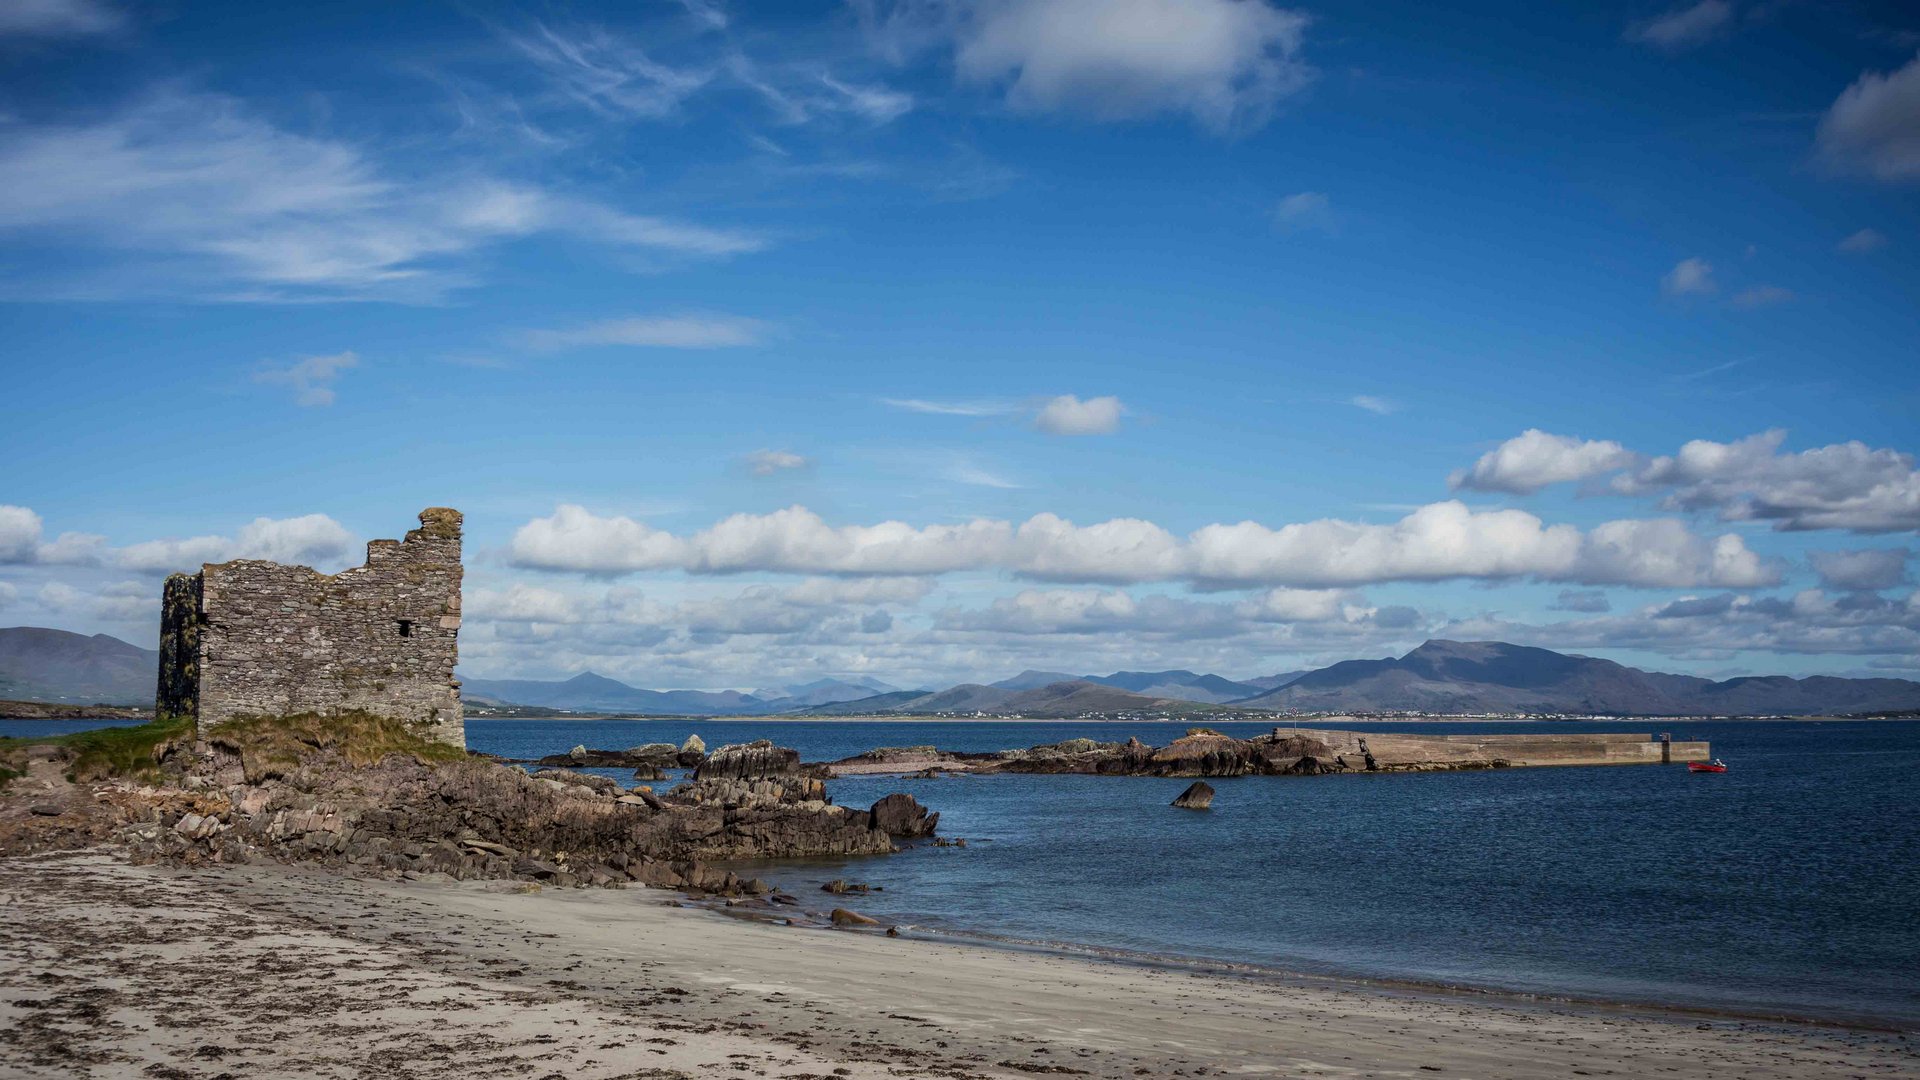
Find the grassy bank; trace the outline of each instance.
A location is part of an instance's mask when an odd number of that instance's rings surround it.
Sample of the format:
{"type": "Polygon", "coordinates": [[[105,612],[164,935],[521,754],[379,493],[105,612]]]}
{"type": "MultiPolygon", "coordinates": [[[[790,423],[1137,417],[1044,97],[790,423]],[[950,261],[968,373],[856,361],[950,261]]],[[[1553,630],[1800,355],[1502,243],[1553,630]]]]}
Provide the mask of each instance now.
{"type": "MultiPolygon", "coordinates": [[[[193,727],[192,719],[170,717],[132,726],[102,728],[64,734],[26,737],[0,737],[0,770],[16,775],[24,770],[24,755],[28,747],[38,745],[63,747],[73,755],[67,772],[76,780],[89,780],[117,776],[143,777],[154,773],[166,748],[178,741],[191,738],[193,727]]],[[[1,784],[12,776],[0,776],[1,784]]]]}
{"type": "MultiPolygon", "coordinates": [[[[393,753],[408,754],[424,761],[452,761],[465,759],[465,751],[424,737],[404,721],[357,712],[335,715],[304,714],[282,717],[246,717],[221,725],[210,734],[210,742],[239,754],[250,778],[283,772],[317,751],[332,750],[356,766],[370,765],[393,753]]],[[[118,777],[144,779],[153,777],[170,748],[193,742],[195,731],[192,717],[169,717],[134,726],[108,727],[56,735],[0,738],[0,787],[24,772],[27,748],[34,746],[52,746],[64,748],[70,755],[66,771],[71,778],[80,782],[118,777]]]]}

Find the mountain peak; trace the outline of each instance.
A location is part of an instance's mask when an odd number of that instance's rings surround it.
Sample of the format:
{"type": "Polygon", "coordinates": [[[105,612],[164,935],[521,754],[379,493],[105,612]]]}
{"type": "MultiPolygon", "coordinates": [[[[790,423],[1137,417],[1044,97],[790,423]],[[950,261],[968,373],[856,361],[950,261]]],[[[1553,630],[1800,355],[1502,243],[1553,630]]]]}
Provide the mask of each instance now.
{"type": "Polygon", "coordinates": [[[579,674],[564,681],[565,685],[578,689],[603,688],[609,689],[616,688],[627,690],[634,689],[629,685],[590,671],[584,671],[579,674]]]}

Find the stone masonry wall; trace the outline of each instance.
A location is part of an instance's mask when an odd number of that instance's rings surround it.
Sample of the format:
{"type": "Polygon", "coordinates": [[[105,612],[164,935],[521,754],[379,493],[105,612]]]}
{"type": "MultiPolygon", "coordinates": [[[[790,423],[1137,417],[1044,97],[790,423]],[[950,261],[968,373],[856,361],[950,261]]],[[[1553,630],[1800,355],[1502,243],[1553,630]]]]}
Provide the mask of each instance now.
{"type": "Polygon", "coordinates": [[[436,508],[421,512],[421,526],[401,540],[372,540],[365,565],[328,576],[309,568],[251,559],[206,565],[198,575],[178,575],[168,580],[163,610],[162,659],[157,709],[175,714],[194,713],[201,734],[239,716],[362,711],[422,724],[429,736],[464,747],[459,688],[454,676],[460,620],[462,516],[455,510],[436,508]]]}

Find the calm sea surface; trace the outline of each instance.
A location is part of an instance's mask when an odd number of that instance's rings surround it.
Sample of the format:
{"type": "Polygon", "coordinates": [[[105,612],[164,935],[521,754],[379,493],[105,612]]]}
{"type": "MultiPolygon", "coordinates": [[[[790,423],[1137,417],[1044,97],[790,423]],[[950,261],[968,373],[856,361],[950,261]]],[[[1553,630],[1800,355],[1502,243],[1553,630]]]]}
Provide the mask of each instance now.
{"type": "MultiPolygon", "coordinates": [[[[970,839],[967,849],[922,847],[894,856],[762,866],[755,871],[824,908],[818,885],[837,876],[885,887],[852,905],[868,914],[932,931],[1251,964],[1286,970],[1920,1027],[1920,722],[1686,722],[1662,724],[1679,738],[1709,738],[1731,772],[1693,776],[1678,766],[1551,768],[1459,773],[1219,780],[1211,812],[1178,811],[1166,805],[1190,780],[1053,776],[840,779],[828,785],[835,801],[860,807],[891,791],[907,791],[941,814],[941,834],[970,839]]],[[[1083,736],[1164,743],[1182,728],[1166,724],[503,720],[470,719],[466,729],[473,749],[530,758],[579,744],[615,749],[699,733],[710,746],[765,737],[822,761],[889,744],[983,751],[1083,736]]],[[[1432,731],[1649,730],[1646,724],[1369,724],[1371,729],[1432,731]]],[[[0,735],[83,727],[0,723],[0,735]]],[[[1216,725],[1245,736],[1271,724],[1216,725]]]]}

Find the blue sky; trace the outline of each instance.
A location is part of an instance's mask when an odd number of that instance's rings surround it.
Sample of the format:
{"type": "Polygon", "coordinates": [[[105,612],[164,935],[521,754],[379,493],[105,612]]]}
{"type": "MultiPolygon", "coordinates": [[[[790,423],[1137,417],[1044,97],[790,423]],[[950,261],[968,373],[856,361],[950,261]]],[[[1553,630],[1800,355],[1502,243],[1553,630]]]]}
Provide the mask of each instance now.
{"type": "Polygon", "coordinates": [[[746,687],[857,673],[909,685],[998,678],[1024,667],[1088,671],[1185,666],[1242,677],[1407,648],[1432,635],[1525,641],[1669,670],[1920,675],[1920,615],[1909,558],[1919,523],[1920,19],[1902,5],[1761,2],[1282,6],[1257,0],[1000,0],[990,3],[218,6],[34,0],[0,20],[0,315],[10,407],[0,443],[0,620],[154,641],[160,575],[214,558],[271,557],[340,569],[429,504],[462,508],[469,523],[465,672],[554,678],[588,668],[650,686],[746,687]]]}

